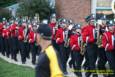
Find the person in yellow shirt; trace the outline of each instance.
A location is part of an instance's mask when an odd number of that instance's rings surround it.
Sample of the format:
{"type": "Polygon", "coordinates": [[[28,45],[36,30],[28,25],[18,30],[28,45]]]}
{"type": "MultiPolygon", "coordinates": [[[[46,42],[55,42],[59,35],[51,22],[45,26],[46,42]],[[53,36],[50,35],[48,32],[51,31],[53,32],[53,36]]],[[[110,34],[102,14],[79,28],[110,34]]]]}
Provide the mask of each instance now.
{"type": "Polygon", "coordinates": [[[36,68],[36,77],[64,77],[63,75],[62,68],[58,53],[56,51],[52,45],[51,40],[51,38],[52,32],[50,28],[47,24],[40,24],[37,31],[36,36],[36,40],[37,44],[41,46],[41,50],[42,49],[38,59],[38,62],[36,68]]]}

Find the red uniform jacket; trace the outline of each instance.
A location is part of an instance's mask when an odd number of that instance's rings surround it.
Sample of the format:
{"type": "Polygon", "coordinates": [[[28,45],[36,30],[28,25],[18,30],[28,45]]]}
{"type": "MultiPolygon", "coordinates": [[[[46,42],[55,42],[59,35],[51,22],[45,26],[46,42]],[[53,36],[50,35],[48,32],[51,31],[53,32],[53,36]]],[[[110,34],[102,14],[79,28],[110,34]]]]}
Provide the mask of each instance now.
{"type": "Polygon", "coordinates": [[[54,26],[55,28],[56,23],[50,23],[49,25],[52,30],[54,26]]]}
{"type": "Polygon", "coordinates": [[[95,41],[95,36],[94,38],[95,34],[95,26],[91,25],[89,25],[85,27],[82,29],[82,39],[84,43],[94,43],[95,41]]]}
{"type": "Polygon", "coordinates": [[[19,26],[18,33],[18,40],[23,41],[24,39],[24,27],[22,25],[20,28],[19,26]]]}
{"type": "Polygon", "coordinates": [[[3,29],[2,35],[3,37],[8,39],[10,37],[10,33],[9,29],[3,29]]]}
{"type": "Polygon", "coordinates": [[[82,28],[81,31],[82,39],[85,44],[86,42],[87,30],[87,26],[86,26],[82,28]]]}
{"type": "Polygon", "coordinates": [[[0,35],[2,35],[3,25],[4,24],[0,23],[0,35]]]}
{"type": "Polygon", "coordinates": [[[35,41],[35,34],[31,29],[28,35],[28,39],[29,43],[33,44],[35,41]]]}
{"type": "Polygon", "coordinates": [[[50,23],[49,26],[51,28],[52,32],[52,40],[55,40],[55,33],[56,29],[54,32],[54,28],[56,25],[56,23],[50,23]]]}
{"type": "Polygon", "coordinates": [[[59,28],[56,33],[56,42],[57,44],[61,44],[64,43],[64,32],[63,28],[59,28]]]}
{"type": "Polygon", "coordinates": [[[114,27],[114,37],[115,35],[115,25],[114,27]]]}
{"type": "Polygon", "coordinates": [[[102,44],[105,49],[105,51],[111,51],[115,48],[114,45],[114,39],[113,38],[114,36],[111,32],[107,31],[109,32],[105,32],[102,37],[102,44]]]}
{"type": "Polygon", "coordinates": [[[75,34],[74,34],[70,36],[70,44],[71,50],[76,51],[80,51],[80,39],[79,35],[75,34]]]}
{"type": "Polygon", "coordinates": [[[11,35],[12,37],[16,37],[17,35],[16,31],[17,29],[17,23],[16,25],[15,23],[10,26],[11,35]]]}

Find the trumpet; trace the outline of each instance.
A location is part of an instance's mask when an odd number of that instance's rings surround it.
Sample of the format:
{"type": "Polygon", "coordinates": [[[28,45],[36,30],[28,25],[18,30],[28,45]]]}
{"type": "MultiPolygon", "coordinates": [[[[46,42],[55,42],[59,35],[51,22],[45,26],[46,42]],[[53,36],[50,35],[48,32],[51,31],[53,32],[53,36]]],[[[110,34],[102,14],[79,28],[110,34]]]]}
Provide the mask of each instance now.
{"type": "Polygon", "coordinates": [[[64,47],[69,47],[69,43],[70,39],[67,39],[64,44],[64,47]]]}
{"type": "Polygon", "coordinates": [[[83,55],[85,54],[86,48],[86,42],[85,44],[82,40],[81,43],[81,49],[80,54],[83,55]]]}
{"type": "Polygon", "coordinates": [[[68,47],[69,45],[69,39],[68,34],[68,30],[64,32],[64,36],[65,36],[64,41],[65,43],[64,42],[64,47],[68,47]]]}
{"type": "Polygon", "coordinates": [[[100,28],[100,25],[98,23],[98,26],[97,31],[98,29],[97,34],[97,39],[96,43],[100,49],[101,45],[102,47],[102,34],[101,36],[99,32],[100,28]]]}

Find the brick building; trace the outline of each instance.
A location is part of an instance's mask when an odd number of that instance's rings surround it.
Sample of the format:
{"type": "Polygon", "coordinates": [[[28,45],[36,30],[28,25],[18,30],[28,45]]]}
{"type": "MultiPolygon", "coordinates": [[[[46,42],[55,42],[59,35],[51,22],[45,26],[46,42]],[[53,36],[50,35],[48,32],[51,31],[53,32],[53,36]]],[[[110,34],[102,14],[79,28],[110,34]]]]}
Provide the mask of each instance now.
{"type": "Polygon", "coordinates": [[[58,15],[58,16],[71,19],[75,22],[77,23],[81,23],[84,22],[84,17],[92,13],[96,14],[97,13],[112,14],[111,5],[112,0],[57,0],[55,1],[56,5],[56,11],[58,15]]]}

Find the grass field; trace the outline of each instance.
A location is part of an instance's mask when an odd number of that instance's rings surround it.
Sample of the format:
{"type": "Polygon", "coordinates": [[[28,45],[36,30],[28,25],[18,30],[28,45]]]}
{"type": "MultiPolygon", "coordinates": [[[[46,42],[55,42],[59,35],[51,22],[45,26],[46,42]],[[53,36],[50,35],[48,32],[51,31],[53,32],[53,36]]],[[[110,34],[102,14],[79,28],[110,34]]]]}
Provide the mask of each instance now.
{"type": "Polygon", "coordinates": [[[35,77],[35,70],[31,68],[27,67],[20,66],[13,64],[11,64],[5,61],[0,58],[0,77],[35,77]]]}

